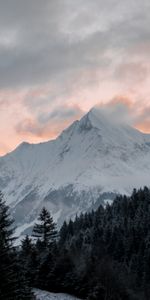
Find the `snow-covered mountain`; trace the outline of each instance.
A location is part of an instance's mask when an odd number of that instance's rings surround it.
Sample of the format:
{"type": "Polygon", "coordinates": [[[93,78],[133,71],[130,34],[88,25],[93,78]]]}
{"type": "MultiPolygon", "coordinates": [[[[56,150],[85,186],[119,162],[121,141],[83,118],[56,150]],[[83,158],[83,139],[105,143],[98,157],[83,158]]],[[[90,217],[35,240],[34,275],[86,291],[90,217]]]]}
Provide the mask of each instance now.
{"type": "Polygon", "coordinates": [[[19,147],[12,152],[0,158],[0,188],[4,194],[7,202],[10,206],[18,228],[18,234],[21,232],[27,232],[27,228],[32,226],[41,208],[45,206],[50,210],[55,220],[60,224],[66,218],[72,217],[81,212],[97,206],[100,202],[104,202],[108,199],[113,199],[114,195],[118,193],[130,193],[134,187],[141,187],[144,185],[150,185],[150,135],[146,135],[131,127],[111,120],[111,118],[98,109],[94,108],[79,121],[75,121],[70,127],[63,131],[61,135],[55,140],[43,143],[37,144],[22,143],[19,147]]]}

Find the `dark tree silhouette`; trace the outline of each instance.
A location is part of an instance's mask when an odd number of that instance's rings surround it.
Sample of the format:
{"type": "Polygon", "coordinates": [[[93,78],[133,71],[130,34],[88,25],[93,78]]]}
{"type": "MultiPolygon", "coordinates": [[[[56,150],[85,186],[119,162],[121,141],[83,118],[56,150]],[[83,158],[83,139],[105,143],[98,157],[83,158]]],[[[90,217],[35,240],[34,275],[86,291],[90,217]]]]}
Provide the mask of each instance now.
{"type": "Polygon", "coordinates": [[[14,231],[13,224],[13,220],[10,216],[9,212],[9,208],[3,200],[3,196],[0,192],[0,299],[7,300],[18,300],[22,299],[22,300],[26,299],[30,300],[34,298],[30,288],[27,283],[23,273],[22,268],[20,268],[18,259],[16,251],[13,245],[13,240],[14,240],[13,236],[14,231]]]}
{"type": "Polygon", "coordinates": [[[39,222],[35,224],[33,230],[33,234],[32,232],[33,237],[35,237],[40,240],[45,247],[49,245],[50,243],[54,241],[57,235],[56,225],[53,221],[53,219],[50,214],[46,209],[45,207],[44,207],[41,212],[38,218],[38,220],[39,222]]]}

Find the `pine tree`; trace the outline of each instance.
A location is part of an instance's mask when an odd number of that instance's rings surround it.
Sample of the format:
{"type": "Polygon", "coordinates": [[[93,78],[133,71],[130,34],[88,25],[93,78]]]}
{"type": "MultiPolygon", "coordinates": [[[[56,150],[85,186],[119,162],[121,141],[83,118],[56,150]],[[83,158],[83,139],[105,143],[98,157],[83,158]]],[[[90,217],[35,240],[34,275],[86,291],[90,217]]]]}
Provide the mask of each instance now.
{"type": "Polygon", "coordinates": [[[33,287],[35,283],[36,279],[36,274],[39,262],[38,255],[35,245],[33,243],[31,238],[27,235],[22,241],[21,249],[19,253],[19,263],[24,273],[26,279],[29,285],[33,287]]]}
{"type": "Polygon", "coordinates": [[[13,229],[12,227],[13,221],[10,217],[9,213],[8,208],[3,200],[3,196],[1,192],[0,193],[0,299],[15,299],[16,293],[16,284],[17,286],[16,278],[13,267],[14,267],[14,255],[12,245],[13,237],[12,239],[13,229]]]}
{"type": "Polygon", "coordinates": [[[38,218],[39,223],[36,223],[34,226],[32,236],[35,237],[40,240],[43,246],[46,247],[52,242],[56,239],[57,235],[56,225],[53,221],[53,219],[50,214],[46,209],[45,207],[44,207],[41,212],[38,218]]]}
{"type": "Polygon", "coordinates": [[[0,299],[7,300],[15,300],[26,299],[30,300],[33,299],[33,295],[32,295],[31,291],[26,284],[26,280],[22,281],[21,278],[23,275],[22,271],[18,266],[17,254],[15,248],[13,247],[13,243],[14,237],[13,239],[14,228],[12,227],[13,223],[13,219],[10,216],[9,212],[9,208],[5,203],[3,200],[3,196],[1,192],[0,193],[0,299]],[[25,289],[26,291],[26,295],[24,298],[25,289]]]}
{"type": "Polygon", "coordinates": [[[60,245],[65,243],[66,239],[67,239],[68,231],[68,227],[66,222],[65,220],[60,230],[59,235],[59,241],[60,245]]]}

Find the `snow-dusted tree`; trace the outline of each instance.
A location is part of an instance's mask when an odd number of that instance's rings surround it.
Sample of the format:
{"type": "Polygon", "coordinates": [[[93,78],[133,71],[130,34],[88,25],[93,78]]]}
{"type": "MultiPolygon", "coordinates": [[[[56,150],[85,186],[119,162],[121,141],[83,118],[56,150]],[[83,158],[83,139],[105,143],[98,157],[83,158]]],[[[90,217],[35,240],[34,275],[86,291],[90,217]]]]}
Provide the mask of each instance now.
{"type": "Polygon", "coordinates": [[[45,207],[44,207],[41,212],[38,218],[38,224],[37,222],[34,226],[32,235],[42,242],[42,243],[45,247],[49,245],[50,243],[54,241],[57,235],[56,225],[53,220],[53,219],[50,214],[46,209],[45,207]]]}

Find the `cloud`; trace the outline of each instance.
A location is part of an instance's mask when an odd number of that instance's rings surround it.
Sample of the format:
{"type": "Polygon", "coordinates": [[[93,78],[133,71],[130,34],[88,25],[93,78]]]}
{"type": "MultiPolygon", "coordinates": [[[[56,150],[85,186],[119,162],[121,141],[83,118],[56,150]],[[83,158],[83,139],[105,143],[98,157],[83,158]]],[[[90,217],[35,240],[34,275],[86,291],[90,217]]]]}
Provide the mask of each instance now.
{"type": "Polygon", "coordinates": [[[106,104],[104,103],[97,105],[97,108],[110,120],[114,123],[120,125],[120,124],[124,124],[133,125],[134,122],[132,112],[132,108],[130,99],[124,96],[117,96],[114,98],[106,104]]]}
{"type": "Polygon", "coordinates": [[[97,108],[105,114],[105,116],[112,120],[114,123],[121,124],[126,124],[136,128],[141,131],[145,132],[150,133],[150,101],[144,103],[144,106],[142,101],[135,101],[135,100],[123,95],[117,95],[107,103],[105,103],[101,102],[101,103],[97,105],[97,108]]]}
{"type": "Polygon", "coordinates": [[[83,115],[83,113],[79,107],[75,106],[72,106],[68,107],[59,107],[49,113],[45,114],[41,114],[36,118],[38,119],[32,118],[27,118],[20,122],[16,124],[16,132],[21,135],[24,134],[31,136],[31,135],[42,138],[55,138],[64,128],[68,126],[75,120],[79,118],[83,115]]]}
{"type": "Polygon", "coordinates": [[[150,101],[149,104],[144,107],[143,109],[143,106],[137,115],[136,122],[135,121],[135,126],[139,129],[144,132],[150,133],[150,101]]]}
{"type": "Polygon", "coordinates": [[[70,107],[69,106],[67,107],[61,106],[46,114],[43,114],[39,115],[38,119],[40,123],[45,124],[50,121],[54,121],[61,122],[63,120],[69,120],[75,118],[79,116],[81,116],[82,112],[80,108],[78,106],[70,107]]]}
{"type": "Polygon", "coordinates": [[[120,65],[116,71],[116,74],[117,78],[122,80],[123,82],[128,84],[128,85],[132,83],[134,84],[138,84],[146,80],[146,79],[148,75],[148,66],[142,62],[126,62],[128,63],[120,64],[120,65]]]}
{"type": "Polygon", "coordinates": [[[131,115],[132,123],[140,128],[150,131],[149,121],[144,112],[148,107],[150,88],[150,22],[149,13],[150,5],[147,0],[129,0],[123,1],[115,0],[95,1],[87,0],[85,6],[85,0],[25,0],[0,0],[0,116],[2,125],[0,130],[1,141],[12,147],[24,139],[37,141],[55,136],[74,119],[81,115],[99,102],[108,103],[112,106],[119,101],[117,97],[121,97],[121,105],[117,104],[119,110],[124,114],[124,118],[128,120],[127,114],[131,115]],[[10,141],[10,134],[15,142],[10,141]]]}
{"type": "Polygon", "coordinates": [[[112,107],[117,105],[121,105],[129,109],[133,107],[133,99],[132,101],[129,97],[122,95],[119,95],[115,96],[110,102],[109,100],[109,105],[112,107]]]}
{"type": "Polygon", "coordinates": [[[0,156],[4,155],[4,154],[10,150],[10,148],[4,143],[0,143],[0,156]]]}
{"type": "Polygon", "coordinates": [[[120,4],[120,1],[113,0],[104,2],[100,1],[86,1],[86,8],[84,1],[80,0],[76,1],[58,0],[53,1],[45,0],[44,3],[39,0],[22,1],[14,0],[13,2],[0,0],[0,71],[2,75],[0,78],[0,87],[6,88],[15,87],[30,86],[52,81],[53,82],[66,81],[75,72],[85,68],[99,66],[106,64],[111,65],[112,62],[117,60],[118,49],[124,51],[128,48],[149,41],[150,25],[147,0],[138,2],[127,0],[125,4],[120,4]],[[110,50],[113,54],[110,60],[107,54],[110,50]]]}

